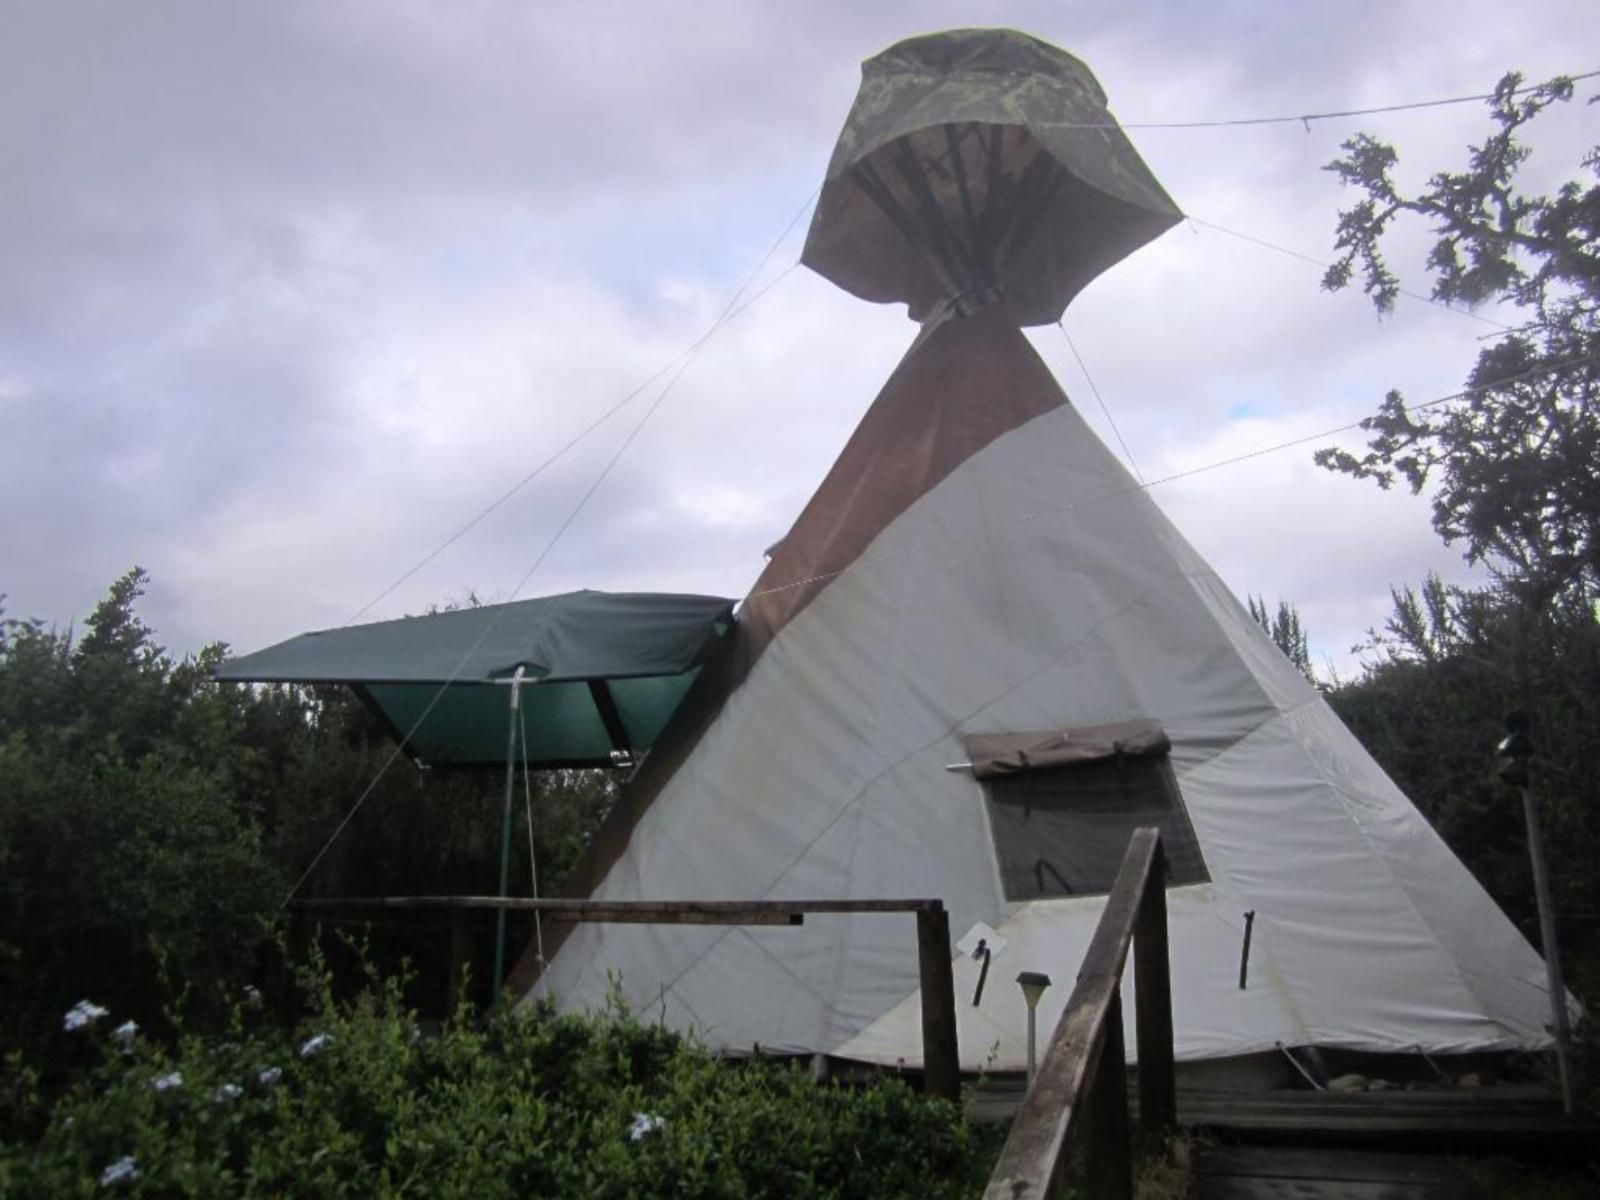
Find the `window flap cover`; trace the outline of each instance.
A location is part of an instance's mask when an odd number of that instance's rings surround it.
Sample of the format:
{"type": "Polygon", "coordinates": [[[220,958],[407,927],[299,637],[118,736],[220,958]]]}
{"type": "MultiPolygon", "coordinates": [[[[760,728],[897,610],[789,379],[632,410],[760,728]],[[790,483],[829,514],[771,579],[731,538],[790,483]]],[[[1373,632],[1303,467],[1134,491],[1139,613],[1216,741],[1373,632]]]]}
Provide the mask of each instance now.
{"type": "Polygon", "coordinates": [[[987,780],[1029,770],[1052,769],[1124,755],[1139,757],[1160,756],[1169,753],[1172,744],[1159,723],[1151,719],[1137,719],[1101,725],[1040,732],[972,734],[965,737],[965,745],[976,779],[987,780]]]}

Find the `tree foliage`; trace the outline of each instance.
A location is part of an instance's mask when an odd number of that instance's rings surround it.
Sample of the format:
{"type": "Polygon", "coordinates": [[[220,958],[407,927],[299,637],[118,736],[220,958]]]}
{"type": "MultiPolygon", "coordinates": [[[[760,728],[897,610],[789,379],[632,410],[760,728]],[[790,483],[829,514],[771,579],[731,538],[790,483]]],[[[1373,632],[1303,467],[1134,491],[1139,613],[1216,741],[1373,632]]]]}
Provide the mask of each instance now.
{"type": "Polygon", "coordinates": [[[1436,577],[1393,591],[1393,612],[1366,649],[1374,653],[1359,678],[1331,690],[1334,708],[1520,926],[1537,941],[1536,903],[1517,793],[1494,777],[1492,751],[1512,710],[1530,715],[1536,747],[1533,782],[1544,815],[1558,918],[1572,985],[1592,995],[1600,985],[1600,794],[1594,769],[1600,744],[1600,395],[1600,148],[1583,155],[1575,178],[1542,195],[1523,186],[1531,123],[1576,96],[1570,79],[1525,88],[1515,73],[1502,77],[1488,102],[1492,128],[1459,169],[1435,172],[1420,190],[1407,191],[1396,181],[1396,149],[1366,134],[1355,136],[1328,169],[1364,197],[1340,214],[1336,235],[1339,256],[1322,281],[1331,291],[1359,284],[1381,313],[1389,312],[1403,288],[1384,251],[1399,227],[1421,222],[1432,236],[1426,262],[1435,301],[1471,306],[1492,304],[1515,322],[1481,349],[1460,396],[1412,407],[1395,391],[1363,426],[1372,436],[1361,455],[1329,447],[1316,455],[1323,466],[1388,487],[1400,479],[1415,492],[1430,491],[1435,529],[1495,572],[1493,584],[1475,590],[1449,586],[1436,577]]]}
{"type": "Polygon", "coordinates": [[[1298,611],[1291,603],[1280,599],[1276,611],[1270,613],[1265,600],[1252,595],[1247,598],[1248,609],[1252,617],[1296,669],[1302,673],[1313,685],[1317,682],[1311,663],[1307,635],[1303,629],[1298,611]]]}
{"type": "Polygon", "coordinates": [[[1535,740],[1534,785],[1541,806],[1564,950],[1575,963],[1568,984],[1591,992],[1600,986],[1600,929],[1595,922],[1600,896],[1600,794],[1593,765],[1600,760],[1600,625],[1586,606],[1571,602],[1535,609],[1507,588],[1470,589],[1451,587],[1432,575],[1418,588],[1395,588],[1393,613],[1373,641],[1376,654],[1361,678],[1332,691],[1329,698],[1338,714],[1527,935],[1536,942],[1539,931],[1519,795],[1495,776],[1493,748],[1503,735],[1505,714],[1518,710],[1530,715],[1535,740]]]}
{"type": "Polygon", "coordinates": [[[340,1006],[324,985],[314,1017],[297,1032],[284,1031],[248,1002],[235,1010],[224,1036],[184,1036],[173,1046],[117,1029],[123,1014],[115,1009],[72,1034],[91,1065],[79,1083],[54,1102],[35,1094],[20,1096],[0,1130],[0,1193],[10,1195],[469,1197],[959,1197],[980,1195],[1004,1129],[969,1126],[955,1105],[921,1095],[892,1075],[861,1086],[814,1084],[809,1072],[789,1062],[721,1060],[661,1026],[634,1020],[618,1005],[594,1016],[557,1015],[547,1006],[478,1024],[464,1011],[437,1032],[423,1033],[395,981],[340,1006]]]}
{"type": "MultiPolygon", "coordinates": [[[[154,1030],[178,997],[197,1020],[220,1011],[217,997],[251,980],[286,893],[326,845],[329,850],[303,882],[302,895],[482,893],[498,878],[501,780],[479,772],[418,772],[400,762],[388,771],[337,839],[328,840],[390,756],[393,746],[370,714],[343,689],[223,686],[211,678],[227,647],[218,644],[179,661],[167,654],[138,612],[147,577],[136,568],[115,582],[84,624],[82,637],[29,620],[0,619],[0,994],[0,1045],[50,1046],[60,1033],[60,1014],[74,1001],[91,994],[154,1030]]],[[[555,772],[536,777],[532,820],[543,891],[557,888],[610,806],[614,785],[596,772],[555,772]]],[[[371,950],[385,968],[407,957],[445,962],[444,930],[374,930],[371,950]]],[[[513,844],[513,887],[523,893],[531,886],[527,838],[513,844]]],[[[427,974],[424,1002],[443,1001],[443,970],[427,974]]]]}
{"type": "Polygon", "coordinates": [[[1398,477],[1416,493],[1433,484],[1433,525],[1448,543],[1462,542],[1470,559],[1488,563],[1537,604],[1574,590],[1593,598],[1600,583],[1600,230],[1600,146],[1590,150],[1579,163],[1580,176],[1545,196],[1525,192],[1518,174],[1531,153],[1522,133],[1542,112],[1574,99],[1569,78],[1525,88],[1518,73],[1502,77],[1488,104],[1495,130],[1470,150],[1464,170],[1436,172],[1419,192],[1407,193],[1394,178],[1399,156],[1393,147],[1364,133],[1343,143],[1344,155],[1326,167],[1366,196],[1340,215],[1335,241],[1339,252],[1322,285],[1336,291],[1358,281],[1381,314],[1390,311],[1402,289],[1383,248],[1396,223],[1420,219],[1435,238],[1426,260],[1436,301],[1471,306],[1496,303],[1519,322],[1482,349],[1460,396],[1410,407],[1399,391],[1391,391],[1377,413],[1361,424],[1373,435],[1362,455],[1331,447],[1317,453],[1320,465],[1389,487],[1398,477]]]}

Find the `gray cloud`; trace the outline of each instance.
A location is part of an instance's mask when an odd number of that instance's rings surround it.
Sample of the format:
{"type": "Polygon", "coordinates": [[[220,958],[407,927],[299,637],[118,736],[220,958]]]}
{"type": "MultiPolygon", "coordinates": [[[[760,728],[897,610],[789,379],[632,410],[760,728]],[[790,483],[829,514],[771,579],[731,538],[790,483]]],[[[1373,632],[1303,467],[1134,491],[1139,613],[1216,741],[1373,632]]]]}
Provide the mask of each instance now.
{"type": "MultiPolygon", "coordinates": [[[[1127,121],[1288,112],[1485,89],[1504,68],[1579,69],[1584,17],[1565,4],[1464,5],[1445,26],[1428,6],[936,4],[449,4],[62,3],[0,8],[0,156],[0,421],[0,587],[12,612],[69,620],[135,560],[154,571],[149,617],[177,649],[220,636],[247,647],[346,618],[467,518],[699,336],[819,178],[865,56],[909,33],[977,21],[1026,27],[1084,56],[1127,121]]],[[[1460,316],[1413,305],[1380,325],[1358,297],[1319,294],[1314,269],[1204,229],[1180,228],[1101,279],[1072,308],[1067,323],[1146,475],[1157,476],[1361,416],[1391,384],[1422,397],[1456,386],[1483,330],[1460,316]]],[[[530,585],[743,589],[912,337],[911,324],[797,271],[707,345],[530,585]]],[[[1305,449],[1157,489],[1157,498],[1236,588],[1297,599],[1322,647],[1338,655],[1386,610],[1387,586],[1460,561],[1431,535],[1425,503],[1316,473],[1305,449]]],[[[1142,153],[1189,212],[1315,253],[1324,253],[1341,196],[1320,167],[1354,125],[1136,134],[1142,153]]],[[[491,598],[508,593],[650,401],[647,393],[371,614],[410,612],[471,586],[491,598]]],[[[1379,121],[1419,172],[1454,157],[1483,121],[1475,108],[1379,121]]],[[[1105,424],[1057,331],[1035,340],[1091,421],[1105,424]]],[[[1582,122],[1557,123],[1549,163],[1570,169],[1582,122]]],[[[771,280],[798,252],[798,230],[762,276],[771,280]]]]}

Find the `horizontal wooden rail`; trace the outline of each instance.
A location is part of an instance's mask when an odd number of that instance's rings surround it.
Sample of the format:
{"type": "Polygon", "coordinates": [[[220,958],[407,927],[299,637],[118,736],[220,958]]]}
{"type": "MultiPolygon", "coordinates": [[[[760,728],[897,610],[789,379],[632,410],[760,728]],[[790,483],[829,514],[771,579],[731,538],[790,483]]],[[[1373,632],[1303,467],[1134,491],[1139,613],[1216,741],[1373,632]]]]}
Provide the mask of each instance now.
{"type": "Polygon", "coordinates": [[[290,908],[307,912],[355,912],[386,909],[438,910],[471,909],[538,912],[549,917],[579,921],[677,923],[697,923],[696,918],[717,917],[730,924],[751,924],[750,915],[785,917],[821,914],[913,913],[943,910],[942,901],[935,899],[792,900],[735,901],[624,901],[478,896],[407,896],[389,897],[309,899],[290,902],[290,908]]]}
{"type": "MultiPolygon", "coordinates": [[[[471,942],[465,920],[475,910],[536,912],[546,919],[576,922],[790,926],[802,924],[806,915],[913,914],[916,918],[919,972],[921,990],[925,1088],[931,1095],[959,1100],[959,1058],[948,913],[939,899],[844,899],[731,901],[727,900],[623,901],[475,896],[406,896],[310,899],[291,902],[290,958],[298,958],[306,936],[304,924],[320,915],[402,910],[447,913],[451,930],[450,994],[452,1011],[460,997],[460,982],[469,959],[471,942]]],[[[291,986],[285,990],[291,1011],[298,1002],[291,986]]]]}
{"type": "Polygon", "coordinates": [[[1098,1200],[1121,1200],[1132,1195],[1131,1149],[1129,1141],[1121,978],[1131,944],[1135,955],[1141,1123],[1149,1131],[1170,1125],[1175,1117],[1175,1083],[1165,887],[1166,868],[1157,828],[1136,829],[1078,974],[1076,985],[1013,1125],[985,1193],[986,1200],[1041,1200],[1056,1193],[1068,1151],[1080,1138],[1086,1146],[1088,1194],[1098,1200]]]}

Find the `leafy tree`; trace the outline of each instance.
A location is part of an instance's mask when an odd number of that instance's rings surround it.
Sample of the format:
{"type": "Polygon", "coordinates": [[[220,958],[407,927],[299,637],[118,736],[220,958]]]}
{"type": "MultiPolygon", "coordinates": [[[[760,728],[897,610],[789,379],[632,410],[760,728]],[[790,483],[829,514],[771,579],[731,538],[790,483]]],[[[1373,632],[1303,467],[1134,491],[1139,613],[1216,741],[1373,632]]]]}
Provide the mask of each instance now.
{"type": "Polygon", "coordinates": [[[1250,614],[1295,667],[1313,684],[1317,683],[1310,659],[1308,640],[1302,626],[1297,609],[1287,601],[1280,600],[1275,612],[1270,614],[1264,599],[1253,596],[1246,598],[1250,614]]]}
{"type": "Polygon", "coordinates": [[[1534,610],[1507,588],[1454,588],[1431,575],[1420,588],[1394,589],[1394,611],[1369,648],[1376,654],[1360,679],[1333,690],[1329,698],[1334,709],[1529,937],[1537,942],[1536,910],[1522,817],[1516,793],[1494,776],[1492,750],[1504,733],[1504,714],[1519,710],[1530,714],[1537,752],[1533,779],[1543,811],[1563,947],[1572,965],[1568,983],[1582,992],[1600,990],[1600,940],[1593,920],[1600,892],[1600,814],[1593,764],[1600,759],[1600,624],[1584,606],[1571,602],[1534,610]]]}
{"type": "MultiPolygon", "coordinates": [[[[84,624],[84,636],[0,615],[0,994],[0,1045],[49,1043],[67,1007],[88,994],[158,1029],[168,1002],[184,991],[198,1020],[256,973],[258,951],[288,892],[393,753],[387,733],[346,689],[222,685],[212,678],[227,649],[219,644],[174,662],[137,612],[147,578],[137,567],[115,582],[84,624]]],[[[495,772],[417,772],[397,762],[305,880],[301,895],[443,894],[491,891],[498,872],[502,782],[495,772]]],[[[615,797],[609,773],[572,771],[544,773],[534,779],[533,828],[542,892],[557,890],[615,797]]],[[[380,969],[397,969],[403,959],[444,963],[446,931],[418,925],[372,931],[372,953],[380,969]]],[[[519,891],[530,885],[527,841],[519,815],[512,879],[519,891]]],[[[443,970],[423,975],[419,1002],[443,1001],[443,970]]],[[[346,954],[334,964],[353,979],[359,966],[346,954]]]]}
{"type": "Polygon", "coordinates": [[[1382,314],[1391,309],[1402,285],[1383,252],[1395,228],[1420,221],[1433,232],[1426,264],[1437,301],[1472,306],[1493,303],[1516,322],[1481,350],[1460,397],[1410,408],[1396,391],[1363,426],[1372,436],[1361,455],[1329,447],[1317,453],[1320,465],[1389,487],[1399,478],[1417,493],[1430,488],[1435,529],[1495,572],[1495,584],[1478,589],[1451,588],[1432,576],[1417,588],[1395,588],[1393,613],[1367,649],[1375,653],[1359,679],[1332,690],[1332,705],[1525,931],[1538,938],[1530,871],[1516,795],[1492,775],[1492,750],[1510,710],[1530,713],[1537,748],[1534,782],[1544,813],[1558,916],[1572,984],[1580,993],[1600,990],[1600,803],[1593,767],[1600,749],[1600,435],[1600,147],[1582,156],[1577,177],[1544,195],[1527,191],[1520,173],[1531,152],[1524,139],[1541,114],[1574,100],[1574,82],[1563,78],[1527,88],[1515,73],[1502,77],[1488,104],[1493,127],[1459,170],[1438,172],[1414,193],[1397,184],[1395,148],[1363,133],[1327,168],[1364,197],[1340,215],[1336,236],[1339,256],[1322,281],[1329,291],[1359,284],[1382,314]]]}
{"type": "Polygon", "coordinates": [[[1572,590],[1592,598],[1600,581],[1600,182],[1600,146],[1590,150],[1579,163],[1582,175],[1544,196],[1524,191],[1518,175],[1531,150],[1521,139],[1524,129],[1544,111],[1574,98],[1573,81],[1563,78],[1528,88],[1514,72],[1502,77],[1488,102],[1495,130],[1469,153],[1465,170],[1439,172],[1417,193],[1404,192],[1393,176],[1399,156],[1392,146],[1363,133],[1343,143],[1344,155],[1326,167],[1366,196],[1339,216],[1336,240],[1339,256],[1324,276],[1323,287],[1337,291],[1358,281],[1381,314],[1391,310],[1401,286],[1382,249],[1395,223],[1416,218],[1430,225],[1435,239],[1427,259],[1436,300],[1473,306],[1495,301],[1521,321],[1482,350],[1459,398],[1411,408],[1395,390],[1362,426],[1374,435],[1362,455],[1331,447],[1316,454],[1320,465],[1389,487],[1399,477],[1417,493],[1433,482],[1433,525],[1448,543],[1463,543],[1469,560],[1484,561],[1538,605],[1572,590]]]}
{"type": "Polygon", "coordinates": [[[9,1000],[0,1013],[0,1035],[7,1043],[36,1042],[57,1031],[66,1006],[90,991],[113,1000],[152,1024],[174,993],[192,988],[202,1004],[222,984],[248,979],[263,914],[281,885],[260,847],[258,829],[233,803],[225,717],[201,659],[175,665],[134,611],[145,577],[137,568],[118,580],[87,622],[83,639],[31,622],[8,620],[0,624],[0,937],[0,986],[9,1000]],[[173,988],[158,985],[164,970],[173,988]]]}

